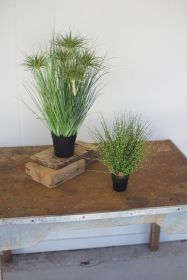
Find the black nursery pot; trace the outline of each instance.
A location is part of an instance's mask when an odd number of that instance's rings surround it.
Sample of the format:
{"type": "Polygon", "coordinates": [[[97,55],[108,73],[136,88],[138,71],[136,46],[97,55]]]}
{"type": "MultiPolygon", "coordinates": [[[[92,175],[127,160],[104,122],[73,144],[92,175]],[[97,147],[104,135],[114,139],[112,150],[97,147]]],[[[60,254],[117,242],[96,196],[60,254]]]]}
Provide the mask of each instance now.
{"type": "Polygon", "coordinates": [[[127,188],[129,178],[129,174],[128,176],[116,176],[118,175],[111,174],[112,178],[113,185],[113,189],[118,192],[122,192],[126,190],[127,188]]]}
{"type": "Polygon", "coordinates": [[[68,137],[61,136],[57,136],[52,133],[51,132],[52,136],[54,149],[54,154],[58,157],[63,157],[65,158],[70,157],[74,155],[74,151],[76,138],[77,135],[72,136],[68,137]]]}

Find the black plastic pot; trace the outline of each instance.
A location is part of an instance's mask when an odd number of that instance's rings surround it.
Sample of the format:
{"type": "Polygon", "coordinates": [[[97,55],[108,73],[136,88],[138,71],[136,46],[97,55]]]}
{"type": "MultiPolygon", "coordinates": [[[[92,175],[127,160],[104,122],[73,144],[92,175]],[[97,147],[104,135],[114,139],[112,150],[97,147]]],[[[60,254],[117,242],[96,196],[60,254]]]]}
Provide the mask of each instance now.
{"type": "Polygon", "coordinates": [[[58,157],[63,157],[65,158],[70,157],[74,155],[74,151],[76,138],[77,135],[72,136],[68,137],[61,136],[57,136],[52,133],[51,132],[52,136],[54,149],[54,154],[58,157]]]}
{"type": "Polygon", "coordinates": [[[122,192],[126,190],[127,188],[129,178],[129,174],[128,176],[116,176],[118,175],[111,174],[112,178],[113,185],[113,189],[118,192],[122,192]]]}

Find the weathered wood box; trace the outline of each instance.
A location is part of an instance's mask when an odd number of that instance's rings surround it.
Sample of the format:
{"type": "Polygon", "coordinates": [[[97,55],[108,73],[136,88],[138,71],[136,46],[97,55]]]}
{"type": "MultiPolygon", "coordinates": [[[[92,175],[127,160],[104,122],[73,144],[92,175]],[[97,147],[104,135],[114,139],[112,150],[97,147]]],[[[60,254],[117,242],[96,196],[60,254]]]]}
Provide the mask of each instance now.
{"type": "Polygon", "coordinates": [[[75,147],[75,152],[74,156],[67,158],[60,158],[55,156],[53,150],[53,146],[45,150],[31,156],[31,161],[26,164],[26,174],[30,177],[35,181],[44,185],[50,188],[54,188],[71,179],[85,172],[85,168],[96,160],[96,146],[82,141],[77,141],[75,147]]]}

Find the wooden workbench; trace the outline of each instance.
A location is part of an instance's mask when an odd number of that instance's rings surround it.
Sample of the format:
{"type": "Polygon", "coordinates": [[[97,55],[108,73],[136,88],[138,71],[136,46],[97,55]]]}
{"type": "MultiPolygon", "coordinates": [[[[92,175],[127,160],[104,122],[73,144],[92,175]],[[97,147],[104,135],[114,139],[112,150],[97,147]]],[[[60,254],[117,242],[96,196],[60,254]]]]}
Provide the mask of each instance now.
{"type": "Polygon", "coordinates": [[[157,141],[153,143],[155,149],[150,159],[145,166],[133,174],[130,178],[128,188],[126,192],[120,193],[113,191],[110,174],[99,171],[107,171],[105,167],[100,163],[95,163],[89,167],[85,173],[65,183],[61,187],[51,190],[33,181],[26,176],[25,171],[25,164],[29,159],[31,155],[44,149],[46,146],[6,148],[0,148],[0,250],[3,251],[31,246],[37,243],[47,236],[49,232],[56,231],[66,228],[74,230],[79,227],[86,228],[103,226],[122,225],[146,223],[152,223],[152,228],[150,236],[152,250],[158,248],[159,229],[160,225],[166,231],[170,233],[183,233],[187,232],[187,160],[171,141],[157,141]]]}

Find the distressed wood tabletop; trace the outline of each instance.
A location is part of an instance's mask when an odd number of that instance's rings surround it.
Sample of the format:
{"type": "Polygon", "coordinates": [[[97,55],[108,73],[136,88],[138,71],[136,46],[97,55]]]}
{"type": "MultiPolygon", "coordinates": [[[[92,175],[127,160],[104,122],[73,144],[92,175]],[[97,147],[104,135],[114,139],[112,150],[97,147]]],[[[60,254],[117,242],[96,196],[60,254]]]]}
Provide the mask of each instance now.
{"type": "Polygon", "coordinates": [[[120,211],[145,208],[168,206],[183,205],[187,205],[187,160],[184,156],[170,140],[152,142],[155,148],[151,157],[144,167],[140,169],[130,176],[128,188],[126,192],[120,193],[113,191],[110,174],[101,172],[106,170],[101,163],[95,163],[91,165],[85,173],[63,184],[58,188],[51,190],[33,181],[26,176],[25,171],[25,163],[29,160],[30,156],[46,148],[46,146],[2,148],[0,150],[0,218],[8,218],[53,215],[62,215],[82,213],[93,213],[109,211],[120,211]]]}

